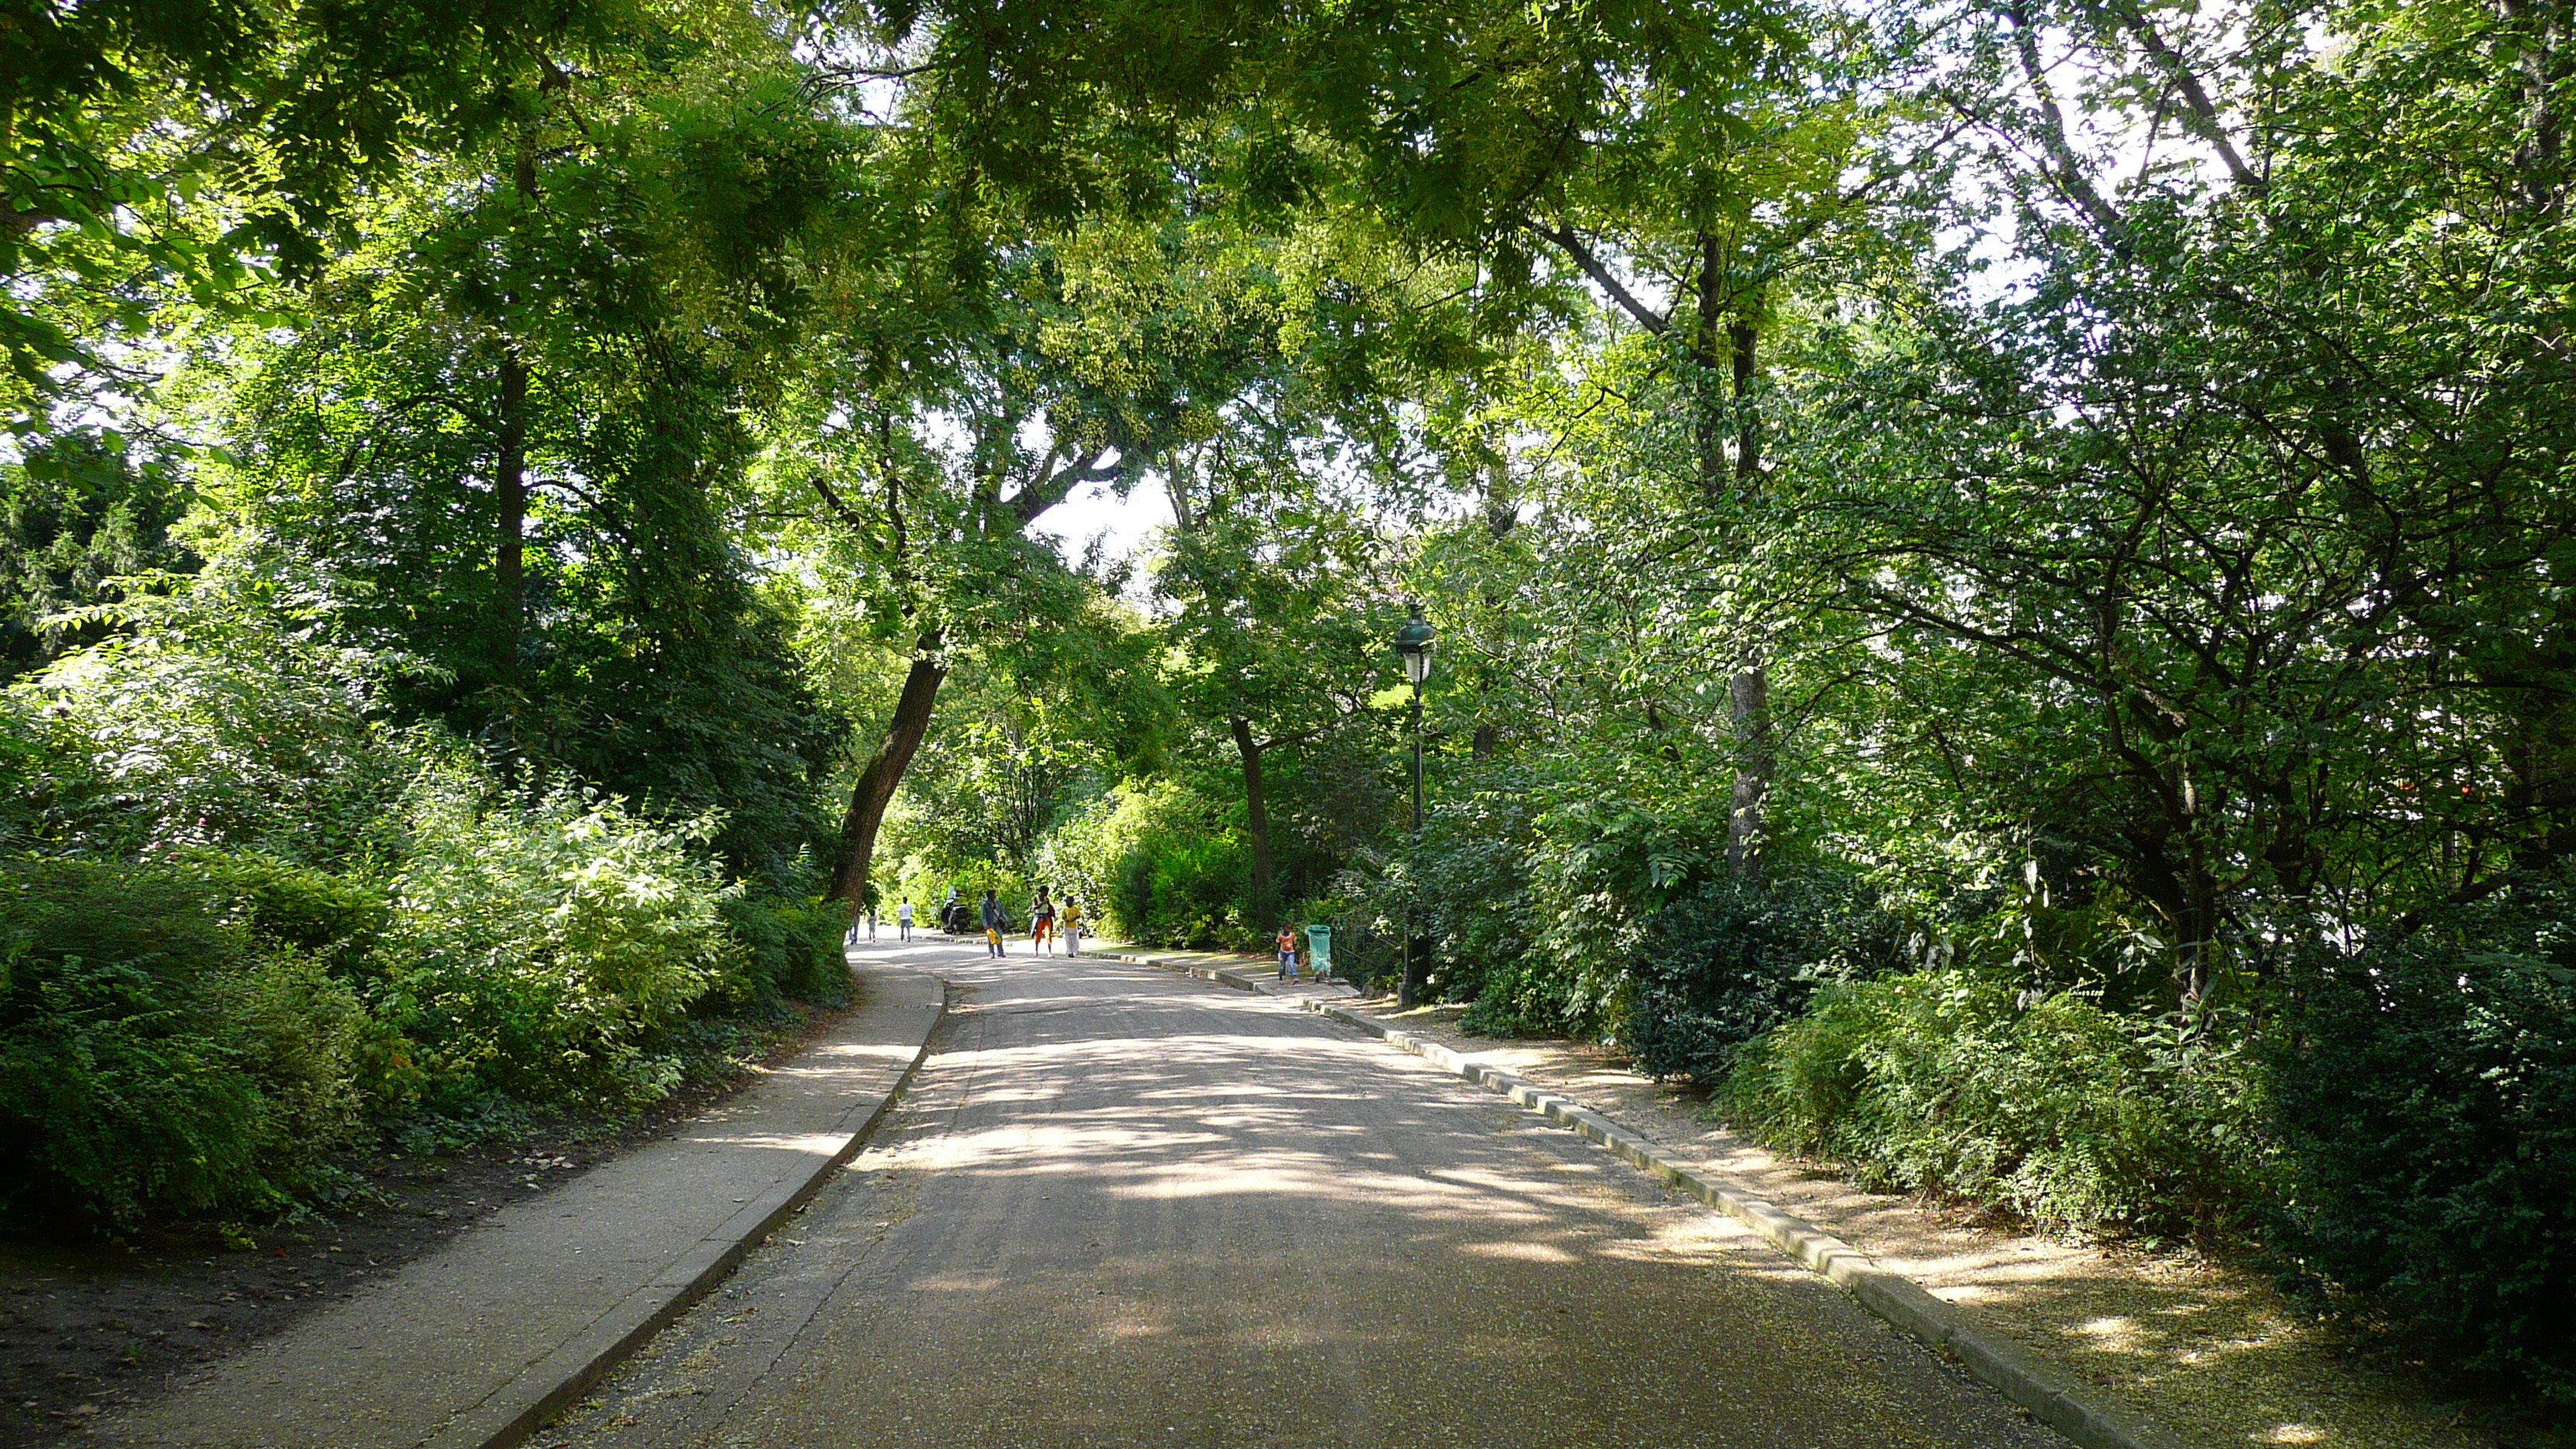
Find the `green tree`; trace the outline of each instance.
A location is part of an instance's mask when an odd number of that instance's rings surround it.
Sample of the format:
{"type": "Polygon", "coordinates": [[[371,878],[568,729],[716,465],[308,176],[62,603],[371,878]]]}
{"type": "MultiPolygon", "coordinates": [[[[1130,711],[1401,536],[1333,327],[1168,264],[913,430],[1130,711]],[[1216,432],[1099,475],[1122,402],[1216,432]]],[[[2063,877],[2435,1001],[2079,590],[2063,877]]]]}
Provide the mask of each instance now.
{"type": "Polygon", "coordinates": [[[157,461],[135,462],[114,433],[84,431],[56,435],[27,450],[22,462],[0,465],[0,682],[104,636],[105,620],[45,622],[51,618],[115,601],[115,578],[192,567],[193,555],[169,536],[189,496],[183,482],[157,461]]]}
{"type": "Polygon", "coordinates": [[[1202,729],[1221,728],[1234,753],[1252,862],[1247,918],[1265,919],[1278,902],[1268,775],[1275,752],[1297,751],[1363,718],[1371,696],[1389,673],[1383,640],[1393,626],[1382,567],[1387,544],[1361,523],[1360,501],[1310,475],[1324,460],[1254,406],[1228,410],[1222,434],[1174,455],[1163,476],[1176,520],[1153,573],[1155,594],[1168,610],[1161,629],[1172,651],[1166,669],[1178,711],[1202,729]]]}
{"type": "Polygon", "coordinates": [[[773,383],[775,354],[804,304],[791,254],[832,223],[833,178],[845,154],[838,130],[796,102],[796,74],[775,47],[701,42],[581,81],[501,147],[504,181],[471,160],[369,211],[377,236],[323,275],[309,315],[217,354],[221,426],[239,439],[220,489],[249,546],[272,539],[323,581],[347,637],[414,658],[397,705],[440,717],[534,780],[563,771],[684,816],[725,811],[724,852],[736,866],[784,882],[814,832],[809,784],[838,735],[797,679],[783,624],[762,604],[732,530],[754,441],[740,417],[773,383]]]}

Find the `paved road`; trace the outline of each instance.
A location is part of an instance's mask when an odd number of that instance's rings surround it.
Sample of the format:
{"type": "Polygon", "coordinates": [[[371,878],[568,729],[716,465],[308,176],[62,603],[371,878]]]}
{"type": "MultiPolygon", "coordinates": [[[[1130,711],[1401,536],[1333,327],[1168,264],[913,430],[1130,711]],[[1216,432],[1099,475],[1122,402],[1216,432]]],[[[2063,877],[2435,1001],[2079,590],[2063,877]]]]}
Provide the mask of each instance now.
{"type": "Polygon", "coordinates": [[[874,948],[949,976],[953,1007],[905,1101],[849,1169],[718,1292],[666,1332],[539,1445],[976,1446],[1648,1446],[2065,1448],[2063,1442],[1735,1227],[1500,1099],[1286,1003],[1118,962],[985,958],[944,942],[874,948]]]}

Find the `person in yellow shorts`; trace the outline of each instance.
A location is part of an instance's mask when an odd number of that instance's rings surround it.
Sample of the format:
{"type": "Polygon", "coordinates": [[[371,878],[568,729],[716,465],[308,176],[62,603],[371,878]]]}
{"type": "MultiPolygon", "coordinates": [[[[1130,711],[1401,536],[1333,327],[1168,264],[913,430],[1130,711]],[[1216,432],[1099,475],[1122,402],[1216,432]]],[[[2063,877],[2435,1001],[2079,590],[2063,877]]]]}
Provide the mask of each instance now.
{"type": "Polygon", "coordinates": [[[995,892],[988,888],[981,903],[981,920],[987,940],[989,955],[997,957],[1006,955],[1006,948],[1002,939],[1003,912],[995,892]]]}

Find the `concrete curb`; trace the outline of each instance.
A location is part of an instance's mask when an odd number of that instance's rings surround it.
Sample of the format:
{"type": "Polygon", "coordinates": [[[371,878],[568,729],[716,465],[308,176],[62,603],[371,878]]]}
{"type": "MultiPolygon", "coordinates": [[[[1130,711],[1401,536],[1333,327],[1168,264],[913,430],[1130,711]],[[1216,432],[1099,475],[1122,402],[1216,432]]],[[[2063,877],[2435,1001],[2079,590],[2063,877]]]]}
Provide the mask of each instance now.
{"type": "Polygon", "coordinates": [[[1119,952],[1091,952],[1081,959],[1106,959],[1158,969],[1174,971],[1197,978],[1257,993],[1259,989],[1250,978],[1242,973],[1229,970],[1153,959],[1119,952]]]}
{"type": "MultiPolygon", "coordinates": [[[[1179,972],[1190,976],[1260,994],[1271,995],[1277,994],[1263,991],[1253,975],[1219,967],[1209,967],[1177,961],[1159,960],[1137,955],[1105,951],[1089,952],[1087,959],[1107,959],[1159,969],[1179,972]]],[[[1288,998],[1300,1000],[1311,1006],[1330,1004],[1307,998],[1288,998]]]]}
{"type": "Polygon", "coordinates": [[[1749,1227],[1785,1254],[1853,1295],[1862,1305],[1943,1355],[2085,1449],[2186,1449],[2172,1433],[2099,1396],[1900,1274],[1885,1269],[1852,1246],[1712,1174],[1683,1164],[1632,1131],[1560,1095],[1438,1043],[1329,1002],[1308,1002],[1307,1008],[1359,1028],[1540,1114],[1749,1227]]]}
{"type": "Polygon", "coordinates": [[[939,988],[914,1049],[892,1086],[872,1101],[857,1101],[833,1130],[844,1140],[802,1180],[783,1182],[744,1206],[689,1253],[666,1266],[579,1337],[567,1343],[472,1410],[455,1417],[425,1443],[427,1449],[512,1449],[573,1403],[604,1375],[719,1284],[748,1253],[817,1192],[831,1173],[853,1156],[906,1088],[926,1054],[929,1035],[944,1017],[947,1001],[946,981],[932,972],[898,968],[927,978],[939,988]]]}

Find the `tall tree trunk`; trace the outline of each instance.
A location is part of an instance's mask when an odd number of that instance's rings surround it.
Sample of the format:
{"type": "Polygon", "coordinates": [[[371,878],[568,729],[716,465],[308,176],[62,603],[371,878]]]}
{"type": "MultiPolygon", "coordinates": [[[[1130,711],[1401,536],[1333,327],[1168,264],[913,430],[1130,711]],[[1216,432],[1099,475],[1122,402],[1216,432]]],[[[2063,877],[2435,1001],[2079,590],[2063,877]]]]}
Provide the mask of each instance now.
{"type": "MultiPolygon", "coordinates": [[[[518,332],[520,292],[514,285],[503,292],[505,342],[500,369],[499,432],[494,479],[497,517],[494,545],[494,667],[497,681],[506,686],[516,686],[525,616],[524,556],[528,367],[518,332]]],[[[513,169],[514,188],[523,205],[532,205],[537,195],[533,138],[522,132],[513,169]]]]}
{"type": "Polygon", "coordinates": [[[1230,726],[1241,760],[1247,810],[1247,825],[1253,852],[1253,904],[1256,912],[1265,912],[1272,907],[1273,864],[1262,763],[1263,747],[1254,738],[1247,720],[1239,716],[1230,718],[1230,726]]]}
{"type": "Polygon", "coordinates": [[[859,775],[845,816],[827,895],[844,901],[854,917],[866,902],[873,848],[889,802],[926,733],[947,667],[939,655],[943,636],[936,630],[922,634],[887,731],[859,775]]]}
{"type": "Polygon", "coordinates": [[[1763,861],[1764,807],[1775,764],[1772,719],[1768,704],[1767,669],[1759,662],[1732,675],[1728,689],[1729,714],[1735,749],[1734,774],[1730,796],[1726,854],[1730,874],[1748,884],[1759,880],[1763,861]]]}
{"type": "Polygon", "coordinates": [[[1700,255],[1696,291],[1697,314],[1690,349],[1697,376],[1695,438],[1698,453],[1699,481],[1704,499],[1712,503],[1723,497],[1731,476],[1725,452],[1725,409],[1721,377],[1721,347],[1723,304],[1723,275],[1718,238],[1704,233],[1698,238],[1700,255]]]}
{"type": "MultiPolygon", "coordinates": [[[[1758,881],[1762,871],[1765,806],[1776,763],[1773,721],[1768,700],[1767,639],[1757,639],[1748,653],[1750,661],[1729,680],[1728,697],[1735,756],[1727,835],[1727,859],[1731,875],[1747,883],[1758,881]]],[[[1758,334],[1752,322],[1740,318],[1728,324],[1737,430],[1734,472],[1738,489],[1749,490],[1759,482],[1761,437],[1749,394],[1756,374],[1758,334]]]]}
{"type": "Polygon", "coordinates": [[[526,504],[525,455],[528,370],[517,342],[506,345],[500,371],[500,422],[497,460],[494,477],[497,515],[494,562],[495,591],[493,625],[495,677],[502,685],[516,685],[525,614],[524,535],[526,504]]]}

